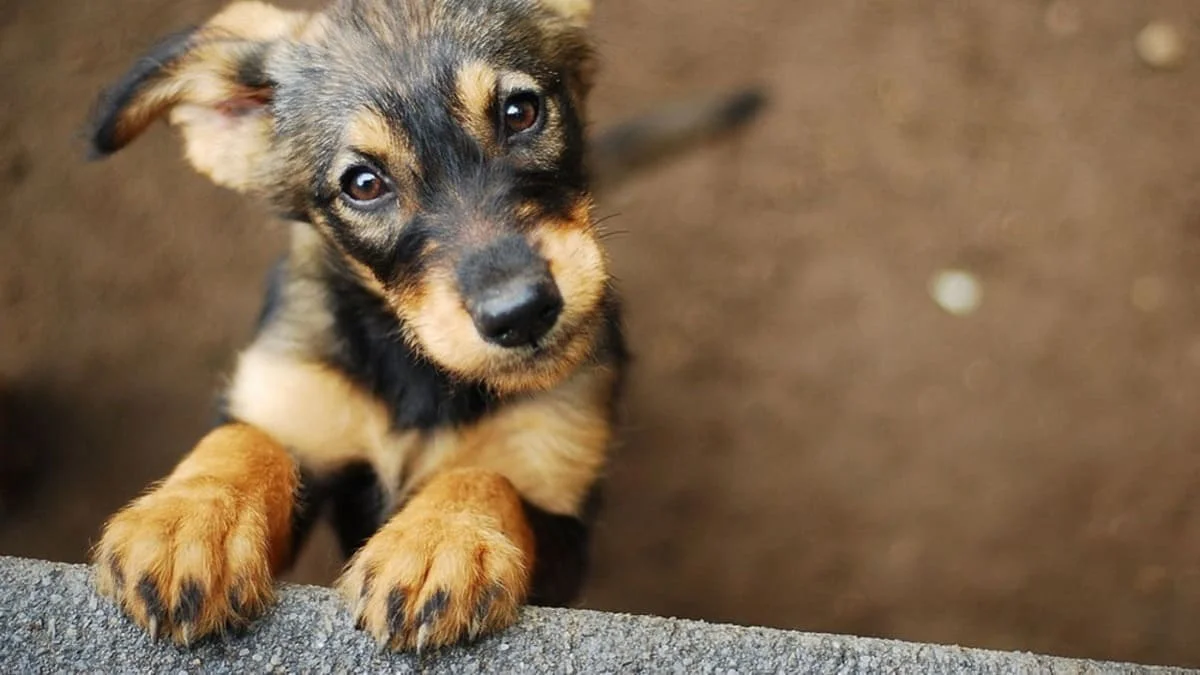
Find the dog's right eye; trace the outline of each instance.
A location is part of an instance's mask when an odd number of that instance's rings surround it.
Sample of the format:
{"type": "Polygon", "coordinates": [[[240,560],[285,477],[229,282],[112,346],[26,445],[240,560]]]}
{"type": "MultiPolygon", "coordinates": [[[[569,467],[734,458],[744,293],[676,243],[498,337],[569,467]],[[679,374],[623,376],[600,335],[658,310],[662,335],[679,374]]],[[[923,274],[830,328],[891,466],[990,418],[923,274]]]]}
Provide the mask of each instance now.
{"type": "Polygon", "coordinates": [[[391,190],[386,180],[371,168],[363,166],[356,166],[346,171],[343,175],[341,181],[342,194],[355,205],[368,206],[375,204],[390,194],[391,190]]]}

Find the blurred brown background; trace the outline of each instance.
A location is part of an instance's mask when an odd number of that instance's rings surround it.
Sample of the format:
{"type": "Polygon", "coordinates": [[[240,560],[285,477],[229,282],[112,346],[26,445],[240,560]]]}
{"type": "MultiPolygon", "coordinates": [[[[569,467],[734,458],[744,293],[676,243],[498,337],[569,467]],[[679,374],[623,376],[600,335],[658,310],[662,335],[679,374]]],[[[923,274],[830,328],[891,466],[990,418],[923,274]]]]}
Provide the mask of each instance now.
{"type": "MultiPolygon", "coordinates": [[[[690,0],[600,0],[596,28],[605,65],[594,108],[599,124],[680,97],[761,81],[773,96],[765,118],[741,138],[703,150],[609,196],[600,213],[617,213],[612,252],[627,297],[636,363],[624,446],[616,464],[588,607],[1093,657],[1200,666],[1200,112],[1200,7],[1190,0],[965,0],[690,0]],[[982,305],[966,318],[946,314],[929,298],[928,280],[946,266],[969,269],[983,285],[982,305]],[[1138,30],[1155,19],[1170,21],[1189,43],[1181,68],[1158,72],[1139,61],[1133,46],[1138,30]]],[[[207,429],[213,396],[236,350],[249,336],[266,267],[279,250],[281,231],[257,208],[193,175],[163,127],[108,163],[86,164],[75,138],[93,96],[158,36],[215,12],[215,0],[117,0],[69,4],[6,0],[0,13],[0,386],[3,393],[0,553],[79,561],[107,515],[164,472],[207,429]]],[[[318,544],[294,579],[327,582],[338,562],[318,544]]]]}

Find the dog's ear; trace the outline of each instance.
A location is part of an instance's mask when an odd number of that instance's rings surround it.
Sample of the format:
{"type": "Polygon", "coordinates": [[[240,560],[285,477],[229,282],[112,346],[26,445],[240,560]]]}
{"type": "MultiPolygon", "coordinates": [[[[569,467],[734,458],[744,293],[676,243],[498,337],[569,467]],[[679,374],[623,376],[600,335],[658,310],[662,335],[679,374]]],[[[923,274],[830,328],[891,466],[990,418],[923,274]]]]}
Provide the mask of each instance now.
{"type": "Polygon", "coordinates": [[[183,132],[188,161],[218,184],[240,190],[254,189],[262,158],[270,151],[272,122],[266,111],[274,95],[274,86],[266,72],[266,56],[277,41],[301,36],[312,18],[310,14],[282,10],[260,2],[248,1],[233,3],[204,25],[169,36],[150,49],[118,82],[101,95],[92,115],[89,137],[93,157],[103,157],[119,151],[143,133],[151,124],[164,117],[183,132]]]}
{"type": "Polygon", "coordinates": [[[570,23],[581,28],[586,26],[590,21],[593,9],[593,0],[541,0],[546,7],[558,14],[570,23]]]}

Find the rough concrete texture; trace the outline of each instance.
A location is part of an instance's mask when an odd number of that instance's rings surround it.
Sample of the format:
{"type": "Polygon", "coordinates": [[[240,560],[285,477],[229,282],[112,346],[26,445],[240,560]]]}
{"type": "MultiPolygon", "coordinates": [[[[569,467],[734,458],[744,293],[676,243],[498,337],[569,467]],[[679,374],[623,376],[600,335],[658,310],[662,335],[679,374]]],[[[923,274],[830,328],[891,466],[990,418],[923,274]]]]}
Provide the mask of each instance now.
{"type": "Polygon", "coordinates": [[[351,630],[349,615],[331,590],[312,586],[284,585],[279,606],[244,635],[186,650],[152,642],[91,589],[87,567],[0,556],[0,662],[5,672],[306,673],[416,672],[430,673],[525,672],[552,673],[668,672],[687,673],[862,673],[891,672],[952,673],[1084,673],[1185,672],[1159,668],[879,640],[853,638],[584,611],[528,609],[516,627],[469,647],[423,656],[381,654],[364,634],[351,630]]]}

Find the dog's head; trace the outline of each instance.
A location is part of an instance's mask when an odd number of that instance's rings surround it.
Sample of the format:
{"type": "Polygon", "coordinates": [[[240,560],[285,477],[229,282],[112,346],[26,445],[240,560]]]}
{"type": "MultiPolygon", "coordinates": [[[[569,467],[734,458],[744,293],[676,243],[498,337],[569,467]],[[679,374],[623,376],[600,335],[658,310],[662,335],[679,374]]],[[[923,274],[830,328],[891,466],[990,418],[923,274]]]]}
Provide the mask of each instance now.
{"type": "Polygon", "coordinates": [[[394,310],[415,348],[451,373],[509,392],[551,386],[587,358],[598,338],[609,278],[594,227],[584,162],[584,103],[590,86],[591,58],[584,32],[591,0],[338,0],[322,13],[290,12],[257,2],[235,2],[202,27],[165,39],[99,100],[90,141],[101,157],[120,150],[161,117],[181,130],[189,162],[219,185],[266,198],[289,217],[311,223],[350,268],[394,310]]]}

